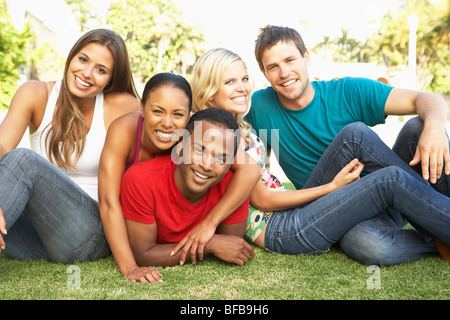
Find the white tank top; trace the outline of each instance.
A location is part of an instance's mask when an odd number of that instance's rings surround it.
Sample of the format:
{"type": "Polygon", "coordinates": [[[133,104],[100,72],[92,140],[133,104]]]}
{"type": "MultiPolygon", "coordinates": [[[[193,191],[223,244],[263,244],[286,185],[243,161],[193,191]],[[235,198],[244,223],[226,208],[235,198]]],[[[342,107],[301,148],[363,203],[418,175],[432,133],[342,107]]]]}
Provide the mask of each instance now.
{"type": "MultiPolygon", "coordinates": [[[[60,169],[65,173],[77,184],[95,200],[98,201],[98,173],[99,161],[106,135],[106,130],[103,117],[103,93],[96,96],[95,107],[91,127],[86,137],[84,150],[77,162],[75,164],[76,170],[60,169]]],[[[30,135],[30,146],[32,150],[48,159],[46,151],[45,140],[49,128],[47,126],[52,120],[61,85],[61,81],[57,81],[54,86],[49,97],[42,122],[37,130],[30,135]]]]}

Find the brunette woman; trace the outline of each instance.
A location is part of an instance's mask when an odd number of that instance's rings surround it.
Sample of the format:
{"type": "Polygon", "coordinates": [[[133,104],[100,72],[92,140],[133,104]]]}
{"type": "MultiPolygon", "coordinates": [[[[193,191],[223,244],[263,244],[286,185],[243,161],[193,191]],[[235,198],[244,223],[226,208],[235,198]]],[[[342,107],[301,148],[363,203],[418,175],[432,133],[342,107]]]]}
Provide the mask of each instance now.
{"type": "MultiPolygon", "coordinates": [[[[122,38],[112,31],[105,29],[97,29],[85,33],[75,44],[68,55],[62,81],[31,81],[22,85],[12,99],[8,113],[0,126],[0,235],[0,248],[12,257],[25,260],[44,259],[57,262],[67,263],[100,259],[110,255],[110,250],[104,234],[98,206],[98,163],[108,127],[113,120],[126,113],[139,109],[139,102],[132,77],[127,49],[122,38]],[[28,126],[31,149],[15,149],[28,126]]],[[[154,275],[159,279],[159,271],[154,271],[154,275]]]]}

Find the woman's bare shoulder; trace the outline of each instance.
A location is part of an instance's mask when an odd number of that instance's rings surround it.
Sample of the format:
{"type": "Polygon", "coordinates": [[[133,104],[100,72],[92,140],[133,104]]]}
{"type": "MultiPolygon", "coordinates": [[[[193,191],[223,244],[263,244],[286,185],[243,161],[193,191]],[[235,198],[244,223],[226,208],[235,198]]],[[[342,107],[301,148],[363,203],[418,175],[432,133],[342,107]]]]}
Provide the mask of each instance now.
{"type": "Polygon", "coordinates": [[[130,112],[122,115],[113,120],[110,125],[109,131],[115,131],[119,130],[123,132],[125,134],[129,132],[135,132],[137,127],[137,123],[140,113],[141,115],[140,111],[133,111],[135,112],[130,112]]]}
{"type": "Polygon", "coordinates": [[[135,143],[135,139],[137,127],[137,122],[140,114],[137,110],[136,112],[128,113],[117,118],[111,123],[108,129],[105,143],[104,150],[105,157],[111,158],[112,157],[118,159],[128,159],[128,158],[132,152],[135,143]]]}
{"type": "Polygon", "coordinates": [[[52,88],[53,88],[54,82],[36,81],[27,81],[22,84],[17,90],[16,95],[34,102],[39,101],[47,101],[52,88]]]}
{"type": "Polygon", "coordinates": [[[113,121],[126,114],[132,112],[140,111],[140,103],[138,99],[128,93],[109,93],[104,96],[104,101],[105,119],[107,123],[111,124],[113,121]]]}
{"type": "Polygon", "coordinates": [[[140,103],[139,99],[128,93],[107,93],[109,94],[105,94],[104,98],[105,104],[113,107],[118,109],[130,112],[132,111],[136,111],[140,109],[140,103]]]}
{"type": "Polygon", "coordinates": [[[46,107],[49,96],[55,82],[33,81],[27,81],[20,86],[13,97],[11,101],[9,110],[14,113],[14,112],[18,112],[22,114],[28,114],[34,119],[32,120],[40,122],[46,107]]]}

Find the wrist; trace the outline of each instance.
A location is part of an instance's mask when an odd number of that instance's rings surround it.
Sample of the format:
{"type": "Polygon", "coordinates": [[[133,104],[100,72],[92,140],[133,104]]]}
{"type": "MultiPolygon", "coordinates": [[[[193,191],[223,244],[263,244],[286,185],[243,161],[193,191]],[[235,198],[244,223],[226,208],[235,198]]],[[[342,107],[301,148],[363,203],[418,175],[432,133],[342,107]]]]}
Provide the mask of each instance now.
{"type": "Polygon", "coordinates": [[[334,181],[332,181],[330,182],[324,185],[323,184],[324,190],[324,194],[326,195],[335,191],[340,188],[338,186],[334,181]]]}
{"type": "Polygon", "coordinates": [[[212,238],[205,244],[204,251],[204,255],[210,255],[210,254],[214,255],[214,253],[216,242],[216,234],[214,234],[212,238]]]}
{"type": "Polygon", "coordinates": [[[218,215],[211,214],[212,210],[203,220],[201,223],[205,225],[206,227],[210,227],[216,229],[217,227],[222,221],[219,217],[215,217],[218,215]]]}
{"type": "Polygon", "coordinates": [[[432,118],[434,119],[429,118],[428,119],[423,121],[424,125],[424,127],[423,131],[441,131],[443,128],[445,131],[446,125],[446,118],[432,118]]]}
{"type": "Polygon", "coordinates": [[[135,263],[136,264],[131,264],[126,266],[120,267],[119,268],[119,269],[124,277],[125,277],[134,269],[139,268],[139,266],[135,263]]]}

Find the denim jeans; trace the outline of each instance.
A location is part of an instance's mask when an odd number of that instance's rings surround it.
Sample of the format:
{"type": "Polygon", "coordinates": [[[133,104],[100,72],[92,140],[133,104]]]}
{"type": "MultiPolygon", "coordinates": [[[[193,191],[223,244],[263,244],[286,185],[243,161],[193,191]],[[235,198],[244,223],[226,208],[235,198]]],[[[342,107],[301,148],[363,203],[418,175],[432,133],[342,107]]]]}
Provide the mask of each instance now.
{"type": "MultiPolygon", "coordinates": [[[[378,218],[366,221],[357,225],[346,233],[340,242],[340,247],[346,254],[354,259],[367,264],[390,265],[404,263],[421,259],[437,252],[433,244],[429,241],[432,237],[428,234],[424,232],[416,232],[413,230],[400,230],[400,224],[397,224],[397,228],[387,219],[388,215],[382,213],[378,218]]],[[[400,157],[405,164],[410,162],[415,153],[418,142],[423,129],[423,122],[418,116],[408,121],[402,128],[393,147],[393,151],[400,157]]],[[[431,185],[435,190],[449,197],[450,195],[450,176],[446,176],[443,171],[441,176],[436,183],[431,185]]],[[[424,182],[420,164],[411,168],[417,172],[421,182],[424,182]]]]}
{"type": "Polygon", "coordinates": [[[18,259],[27,260],[45,259],[56,262],[67,263],[96,260],[110,255],[110,250],[104,234],[98,207],[98,203],[89,196],[58,168],[42,157],[29,149],[16,149],[4,155],[0,163],[0,203],[6,222],[7,235],[3,235],[6,247],[5,252],[10,256],[18,259]]]}
{"type": "MultiPolygon", "coordinates": [[[[393,150],[404,162],[409,163],[415,154],[417,145],[424,127],[424,123],[419,117],[415,117],[406,122],[399,134],[393,146],[393,150]]],[[[431,184],[432,187],[439,192],[448,196],[450,196],[450,176],[445,175],[444,171],[444,167],[441,176],[435,184],[431,184]]],[[[419,175],[423,175],[422,174],[421,164],[420,163],[412,167],[419,175]]]]}
{"type": "Polygon", "coordinates": [[[326,150],[307,181],[304,188],[314,187],[331,181],[344,165],[356,157],[364,163],[367,176],[347,186],[311,203],[291,210],[275,212],[270,217],[266,231],[265,243],[268,251],[295,254],[323,253],[340,240],[341,249],[351,257],[363,263],[385,265],[416,260],[437,252],[433,245],[428,244],[432,236],[445,237],[449,242],[450,201],[448,197],[437,192],[398,156],[387,147],[372,130],[362,123],[355,123],[348,126],[341,131],[326,150]],[[417,230],[403,230],[402,227],[409,221],[417,230]],[[444,207],[437,209],[432,205],[435,201],[444,207]]]}

